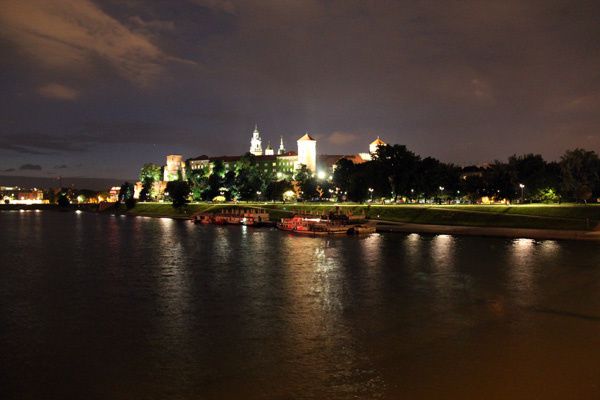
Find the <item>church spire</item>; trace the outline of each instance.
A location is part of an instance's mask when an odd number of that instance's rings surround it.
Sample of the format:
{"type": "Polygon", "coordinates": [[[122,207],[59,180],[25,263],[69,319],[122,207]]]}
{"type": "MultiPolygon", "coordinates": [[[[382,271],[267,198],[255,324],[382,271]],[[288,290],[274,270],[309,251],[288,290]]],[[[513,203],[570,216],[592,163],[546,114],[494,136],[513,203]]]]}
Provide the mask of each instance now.
{"type": "Polygon", "coordinates": [[[266,146],[265,153],[263,154],[268,155],[274,155],[274,151],[271,145],[270,141],[268,141],[267,148],[266,146]]]}
{"type": "Polygon", "coordinates": [[[284,154],[286,150],[285,149],[283,141],[283,137],[281,135],[280,137],[280,143],[278,151],[278,154],[284,154]]]}
{"type": "Polygon", "coordinates": [[[257,124],[255,124],[255,128],[253,133],[252,135],[251,144],[249,152],[257,156],[259,156],[263,154],[262,145],[262,141],[260,137],[260,133],[258,130],[257,124]]]}

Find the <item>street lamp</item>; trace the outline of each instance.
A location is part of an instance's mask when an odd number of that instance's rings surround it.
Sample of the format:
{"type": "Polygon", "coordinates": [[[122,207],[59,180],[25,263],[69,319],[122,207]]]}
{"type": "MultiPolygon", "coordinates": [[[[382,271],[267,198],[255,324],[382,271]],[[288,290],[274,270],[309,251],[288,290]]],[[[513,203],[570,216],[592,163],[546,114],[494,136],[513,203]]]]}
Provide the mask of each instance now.
{"type": "Polygon", "coordinates": [[[524,201],[524,191],[525,185],[522,183],[520,183],[519,186],[521,190],[521,203],[525,202],[524,201]]]}
{"type": "Polygon", "coordinates": [[[368,190],[370,193],[370,200],[372,203],[373,197],[373,193],[374,189],[372,188],[368,188],[368,190]]]}
{"type": "Polygon", "coordinates": [[[256,191],[257,197],[259,201],[260,199],[260,197],[262,193],[261,191],[256,191]]]}

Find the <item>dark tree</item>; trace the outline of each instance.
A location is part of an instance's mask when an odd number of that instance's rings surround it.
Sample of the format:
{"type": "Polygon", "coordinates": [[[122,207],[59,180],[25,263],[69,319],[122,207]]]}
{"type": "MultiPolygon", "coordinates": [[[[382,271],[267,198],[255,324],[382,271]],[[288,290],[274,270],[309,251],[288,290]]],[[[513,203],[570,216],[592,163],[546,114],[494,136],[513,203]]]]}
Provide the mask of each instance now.
{"type": "Polygon", "coordinates": [[[123,202],[131,198],[133,198],[134,192],[134,186],[128,182],[124,182],[121,186],[118,197],[118,202],[123,202]]]}
{"type": "Polygon", "coordinates": [[[224,163],[220,160],[215,161],[213,166],[212,171],[207,181],[208,185],[207,189],[204,191],[203,196],[205,200],[211,200],[220,194],[220,191],[223,186],[225,172],[224,163]]]}
{"type": "Polygon", "coordinates": [[[232,170],[226,173],[224,177],[223,184],[223,188],[225,188],[225,194],[226,200],[230,200],[233,198],[239,197],[239,193],[237,189],[236,182],[236,172],[232,170]]]}
{"type": "Polygon", "coordinates": [[[514,170],[506,163],[496,160],[486,171],[484,175],[489,189],[489,196],[499,199],[507,199],[512,200],[520,196],[519,195],[515,183],[516,179],[514,170]]]}
{"type": "Polygon", "coordinates": [[[318,186],[317,180],[313,177],[311,172],[308,169],[306,165],[301,165],[301,168],[297,172],[294,178],[301,191],[301,198],[304,200],[310,200],[319,197],[318,186]]]}
{"type": "Polygon", "coordinates": [[[379,146],[375,158],[375,162],[379,173],[384,175],[388,180],[391,188],[394,193],[394,197],[403,196],[408,196],[411,194],[410,189],[415,187],[418,164],[420,158],[412,152],[407,149],[405,145],[390,145],[388,146],[379,146]]]}
{"type": "Polygon", "coordinates": [[[173,207],[177,208],[181,207],[187,203],[190,193],[190,188],[188,183],[184,181],[171,181],[167,183],[166,190],[168,196],[172,199],[173,207]]]}
{"type": "Polygon", "coordinates": [[[285,180],[278,181],[270,181],[267,185],[264,192],[264,197],[268,200],[281,201],[285,192],[293,189],[293,185],[289,181],[285,180]]]}
{"type": "Polygon", "coordinates": [[[562,189],[567,196],[575,200],[586,202],[595,194],[599,193],[600,178],[599,174],[600,166],[600,161],[597,154],[593,151],[587,151],[582,149],[568,150],[561,158],[560,167],[561,167],[562,189]]]}
{"type": "Polygon", "coordinates": [[[66,192],[62,192],[58,195],[57,202],[58,206],[62,208],[65,208],[69,206],[70,204],[70,202],[67,196],[67,194],[66,192]]]}
{"type": "Polygon", "coordinates": [[[352,161],[345,158],[341,158],[343,159],[338,160],[335,167],[333,175],[333,182],[336,188],[343,193],[349,191],[353,177],[356,171],[356,165],[352,161]]]}

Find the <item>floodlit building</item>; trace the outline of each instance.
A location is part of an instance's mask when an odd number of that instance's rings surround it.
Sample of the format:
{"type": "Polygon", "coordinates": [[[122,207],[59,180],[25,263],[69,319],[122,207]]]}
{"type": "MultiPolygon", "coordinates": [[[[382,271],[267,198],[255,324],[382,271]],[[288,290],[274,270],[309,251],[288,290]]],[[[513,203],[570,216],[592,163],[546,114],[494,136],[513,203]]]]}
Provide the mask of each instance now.
{"type": "Polygon", "coordinates": [[[250,148],[249,153],[254,154],[256,156],[261,156],[263,153],[262,146],[262,142],[259,131],[256,124],[255,124],[255,128],[252,135],[250,148]]]}
{"type": "Polygon", "coordinates": [[[273,156],[274,154],[274,150],[271,145],[269,141],[265,150],[265,153],[263,153],[267,156],[273,156]]]}
{"type": "Polygon", "coordinates": [[[31,189],[26,189],[18,187],[8,187],[0,186],[0,198],[4,204],[39,204],[48,203],[48,200],[44,200],[44,192],[40,189],[35,188],[31,189]]]}
{"type": "Polygon", "coordinates": [[[372,155],[376,153],[379,146],[385,146],[387,145],[383,140],[382,141],[378,135],[377,137],[374,141],[370,143],[369,148],[369,153],[372,155]]]}
{"type": "Polygon", "coordinates": [[[298,168],[302,165],[306,165],[307,169],[316,174],[316,140],[307,133],[303,136],[297,140],[298,152],[298,168]]]}
{"type": "Polygon", "coordinates": [[[369,152],[367,153],[359,153],[358,155],[363,161],[370,161],[372,160],[374,155],[376,154],[378,147],[387,145],[383,140],[382,141],[378,135],[377,137],[374,141],[370,143],[369,148],[369,152]]]}
{"type": "MultiPolygon", "coordinates": [[[[317,155],[317,141],[307,133],[297,140],[297,152],[286,150],[282,135],[276,155],[269,140],[263,152],[262,139],[256,125],[250,141],[250,153],[254,155],[256,164],[261,173],[272,176],[274,180],[287,179],[292,179],[299,168],[304,165],[310,170],[317,179],[332,179],[336,163],[341,159],[347,159],[357,164],[372,160],[371,155],[377,151],[377,147],[387,145],[378,136],[369,146],[369,152],[347,155],[317,155]]],[[[205,155],[187,159],[188,173],[199,173],[210,174],[216,162],[223,163],[224,172],[236,171],[243,156],[224,156],[210,157],[205,155]]],[[[186,163],[181,155],[168,155],[164,169],[164,185],[170,180],[186,179],[186,163]]]]}
{"type": "Polygon", "coordinates": [[[164,168],[163,180],[168,182],[185,178],[185,163],[183,159],[182,155],[168,155],[166,159],[166,164],[164,168]]]}
{"type": "Polygon", "coordinates": [[[283,141],[283,136],[281,136],[280,139],[280,143],[278,151],[279,156],[280,155],[282,155],[286,153],[286,150],[283,141]]]}

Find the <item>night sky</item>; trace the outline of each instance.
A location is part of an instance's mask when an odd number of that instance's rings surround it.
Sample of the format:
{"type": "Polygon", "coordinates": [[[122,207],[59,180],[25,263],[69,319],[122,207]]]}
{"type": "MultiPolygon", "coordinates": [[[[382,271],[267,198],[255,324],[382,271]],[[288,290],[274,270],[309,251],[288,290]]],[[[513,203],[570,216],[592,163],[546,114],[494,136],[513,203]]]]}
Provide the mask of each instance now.
{"type": "Polygon", "coordinates": [[[340,154],[364,151],[377,134],[389,143],[405,144],[417,153],[460,164],[478,163],[529,152],[542,153],[547,159],[557,159],[567,148],[582,147],[598,152],[600,143],[600,2],[515,1],[407,2],[386,1],[190,0],[186,1],[86,0],[0,0],[0,175],[119,177],[135,177],[144,162],[163,163],[165,154],[180,153],[186,157],[246,153],[254,124],[258,123],[263,139],[277,143],[282,134],[288,148],[295,150],[295,140],[307,131],[318,139],[319,153],[340,154]]]}

